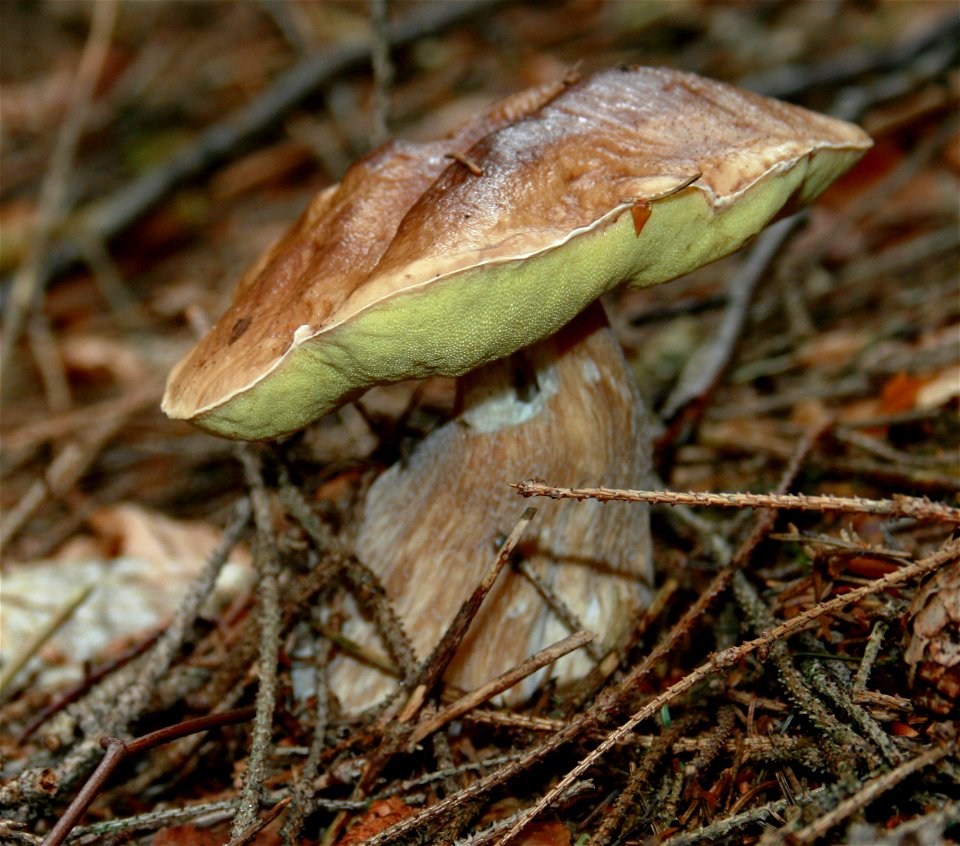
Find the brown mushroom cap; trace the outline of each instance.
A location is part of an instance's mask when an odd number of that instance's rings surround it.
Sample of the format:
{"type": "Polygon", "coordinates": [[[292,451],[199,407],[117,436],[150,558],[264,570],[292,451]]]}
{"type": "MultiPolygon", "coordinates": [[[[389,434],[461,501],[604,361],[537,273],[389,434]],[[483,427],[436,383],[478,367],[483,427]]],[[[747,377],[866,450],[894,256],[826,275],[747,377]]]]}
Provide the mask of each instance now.
{"type": "Polygon", "coordinates": [[[212,330],[171,373],[163,403],[166,413],[228,437],[268,439],[294,431],[376,384],[431,375],[457,376],[552,334],[603,293],[621,284],[642,286],[670,280],[737,249],[785,208],[811,201],[871,145],[858,127],[671,68],[624,68],[534,89],[504,100],[444,140],[423,144],[391,142],[353,165],[340,184],[321,192],[295,226],[242,278],[229,308],[212,330]]]}

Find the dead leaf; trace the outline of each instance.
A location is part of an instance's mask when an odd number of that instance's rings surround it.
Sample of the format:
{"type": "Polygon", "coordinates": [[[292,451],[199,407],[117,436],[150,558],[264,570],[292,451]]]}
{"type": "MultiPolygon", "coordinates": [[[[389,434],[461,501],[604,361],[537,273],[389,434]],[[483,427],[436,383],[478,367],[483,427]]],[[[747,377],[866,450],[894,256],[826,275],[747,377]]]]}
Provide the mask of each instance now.
{"type": "Polygon", "coordinates": [[[936,408],[945,404],[951,400],[960,397],[960,365],[956,365],[942,371],[927,382],[916,394],[915,403],[916,407],[924,409],[936,408]]]}
{"type": "Polygon", "coordinates": [[[571,846],[571,835],[569,830],[560,822],[531,823],[514,842],[519,846],[571,846]]]}
{"type": "Polygon", "coordinates": [[[925,384],[925,380],[901,372],[895,375],[884,384],[881,393],[880,409],[882,413],[891,414],[912,410],[915,406],[918,394],[925,384]]]}
{"type": "MultiPolygon", "coordinates": [[[[210,827],[202,828],[192,824],[185,824],[161,829],[155,833],[151,842],[151,846],[220,846],[229,839],[229,835],[218,827],[210,827]]],[[[250,846],[277,846],[280,842],[279,834],[270,827],[254,836],[249,842],[250,846]]]]}
{"type": "Polygon", "coordinates": [[[846,330],[838,330],[818,335],[805,342],[798,351],[797,358],[800,364],[809,367],[820,367],[830,371],[835,371],[848,366],[851,360],[873,340],[872,333],[846,330]]]}
{"type": "Polygon", "coordinates": [[[891,724],[891,731],[895,736],[902,737],[907,737],[914,738],[919,736],[919,732],[918,732],[910,726],[902,722],[898,721],[891,724]]]}
{"type": "MultiPolygon", "coordinates": [[[[185,588],[197,575],[222,534],[215,526],[198,521],[180,521],[140,506],[125,504],[99,509],[90,520],[93,536],[79,536],[63,547],[55,557],[43,561],[11,562],[4,570],[2,612],[0,616],[0,653],[6,660],[82,588],[93,584],[96,589],[45,645],[33,668],[43,667],[38,680],[42,685],[81,679],[83,665],[118,640],[125,641],[155,627],[172,614],[185,588]]],[[[238,547],[219,578],[215,602],[225,602],[251,581],[253,575],[249,552],[238,547]]]]}
{"type": "Polygon", "coordinates": [[[135,385],[144,381],[149,375],[148,368],[140,356],[129,343],[99,335],[74,334],[64,337],[60,344],[60,352],[65,366],[76,375],[80,375],[91,380],[102,378],[104,374],[122,385],[135,385]]]}
{"type": "MultiPolygon", "coordinates": [[[[221,533],[217,528],[205,522],[177,520],[135,504],[121,504],[97,510],[90,518],[89,524],[105,549],[114,555],[140,558],[150,562],[158,570],[173,576],[185,561],[204,560],[218,543],[221,533]]],[[[249,556],[240,552],[234,560],[249,562],[249,556]]]]}
{"type": "Polygon", "coordinates": [[[398,797],[390,798],[373,802],[370,808],[350,826],[347,832],[338,842],[338,846],[357,846],[387,828],[412,815],[415,811],[398,797]]]}
{"type": "Polygon", "coordinates": [[[226,167],[215,176],[212,182],[212,193],[215,202],[224,202],[265,187],[288,179],[298,172],[308,168],[315,163],[316,157],[312,150],[304,143],[295,140],[283,142],[247,155],[226,167]]]}
{"type": "Polygon", "coordinates": [[[214,828],[201,828],[191,824],[187,824],[160,829],[155,833],[151,842],[151,846],[218,846],[225,841],[224,833],[214,828]]]}

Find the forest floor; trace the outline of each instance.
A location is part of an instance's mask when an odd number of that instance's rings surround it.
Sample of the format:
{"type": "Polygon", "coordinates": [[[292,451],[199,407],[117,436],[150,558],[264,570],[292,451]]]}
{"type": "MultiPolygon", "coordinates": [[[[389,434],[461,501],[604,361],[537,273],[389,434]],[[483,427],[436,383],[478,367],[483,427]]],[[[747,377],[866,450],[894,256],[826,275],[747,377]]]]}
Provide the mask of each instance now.
{"type": "MultiPolygon", "coordinates": [[[[960,778],[956,718],[960,688],[960,225],[960,13],[955,2],[393,2],[390,31],[370,25],[375,2],[100,3],[0,3],[0,272],[2,276],[2,665],[0,669],[0,842],[110,844],[436,843],[601,844],[787,843],[933,844],[960,840],[960,778]],[[458,690],[433,688],[425,711],[349,716],[325,693],[324,666],[334,651],[355,649],[317,609],[340,607],[354,528],[373,480],[451,412],[452,380],[379,387],[282,447],[241,447],[166,418],[158,408],[167,372],[226,305],[240,273],[297,218],[310,199],[386,136],[433,139],[497,98],[548,80],[622,64],[670,65],[858,122],[876,144],[808,213],[758,275],[745,271],[749,248],[663,287],[612,295],[605,304],[656,427],[655,478],[633,487],[673,491],[651,508],[656,577],[653,602],[583,683],[570,690],[546,687],[520,707],[484,702],[442,724],[411,752],[409,740],[458,690]],[[708,492],[803,494],[805,498],[717,503],[708,492]],[[370,72],[370,42],[389,48],[387,71],[370,72]]],[[[449,509],[467,518],[471,503],[440,489],[449,509]]]]}

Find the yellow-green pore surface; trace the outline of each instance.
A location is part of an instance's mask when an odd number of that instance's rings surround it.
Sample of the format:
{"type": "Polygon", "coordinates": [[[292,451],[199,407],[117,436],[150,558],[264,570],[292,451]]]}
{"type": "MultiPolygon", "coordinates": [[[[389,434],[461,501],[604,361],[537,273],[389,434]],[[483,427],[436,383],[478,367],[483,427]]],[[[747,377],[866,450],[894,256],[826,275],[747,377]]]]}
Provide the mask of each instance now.
{"type": "Polygon", "coordinates": [[[800,159],[787,169],[767,174],[732,204],[717,211],[695,185],[650,204],[651,215],[638,235],[628,206],[624,206],[559,245],[528,257],[473,267],[425,283],[372,304],[347,321],[291,347],[275,369],[247,389],[202,412],[194,422],[213,433],[241,439],[269,439],[296,431],[376,384],[437,375],[457,376],[551,335],[602,294],[622,284],[642,287],[673,279],[736,250],[772,220],[788,201],[802,205],[814,199],[861,155],[861,151],[823,149],[800,159]]]}

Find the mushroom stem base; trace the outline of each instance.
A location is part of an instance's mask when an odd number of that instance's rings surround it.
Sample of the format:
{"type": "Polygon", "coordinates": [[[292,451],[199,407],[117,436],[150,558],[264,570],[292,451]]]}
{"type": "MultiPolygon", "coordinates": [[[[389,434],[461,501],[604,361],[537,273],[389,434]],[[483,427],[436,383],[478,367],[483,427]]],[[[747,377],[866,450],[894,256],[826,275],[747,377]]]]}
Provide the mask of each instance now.
{"type": "MultiPolygon", "coordinates": [[[[457,416],[424,439],[408,459],[384,472],[370,489],[357,543],[358,557],[378,574],[420,658],[428,655],[495,555],[498,545],[525,507],[507,484],[535,476],[563,485],[637,486],[649,470],[649,450],[642,405],[627,364],[599,303],[549,339],[461,377],[457,416]]],[[[647,603],[652,576],[648,515],[644,507],[588,502],[547,502],[541,506],[518,552],[565,605],[580,626],[595,633],[601,649],[608,646],[630,625],[631,612],[647,603]]],[[[465,690],[474,688],[570,633],[570,628],[523,574],[507,570],[488,596],[444,678],[465,690]]],[[[393,680],[369,667],[339,656],[331,668],[331,685],[348,710],[369,707],[392,688],[393,680]]],[[[594,660],[581,650],[507,692],[507,701],[523,700],[549,675],[564,683],[588,673],[594,660]]],[[[357,618],[346,634],[367,644],[377,637],[369,624],[357,618]]]]}

